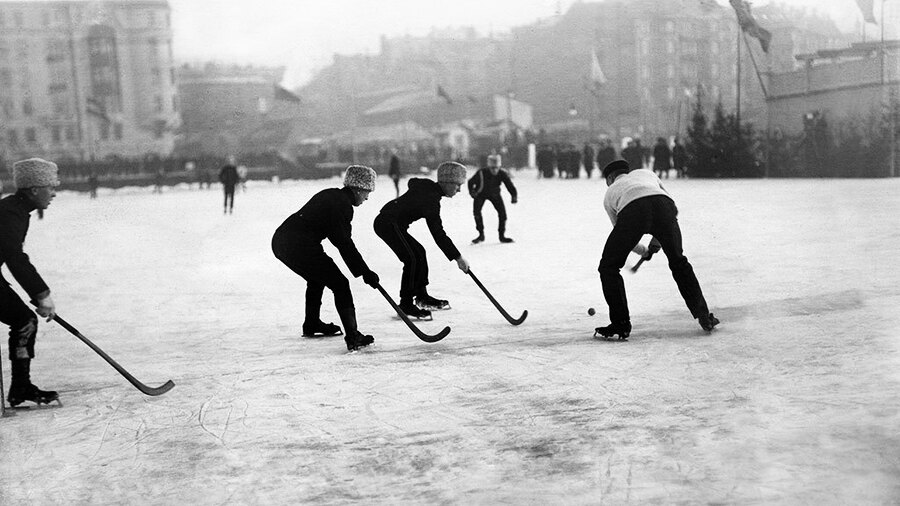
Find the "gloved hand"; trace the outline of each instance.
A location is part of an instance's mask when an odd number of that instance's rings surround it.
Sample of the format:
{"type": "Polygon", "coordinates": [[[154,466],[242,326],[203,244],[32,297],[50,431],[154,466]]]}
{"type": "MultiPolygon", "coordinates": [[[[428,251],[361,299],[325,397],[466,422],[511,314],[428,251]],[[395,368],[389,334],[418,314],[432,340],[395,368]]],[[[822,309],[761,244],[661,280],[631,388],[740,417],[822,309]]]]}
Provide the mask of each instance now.
{"type": "Polygon", "coordinates": [[[362,278],[365,283],[373,288],[377,288],[380,280],[379,276],[373,271],[370,270],[362,274],[362,278]]]}
{"type": "Polygon", "coordinates": [[[464,273],[468,273],[469,268],[469,264],[461,255],[460,257],[456,259],[457,264],[459,269],[464,273]]]}
{"type": "Polygon", "coordinates": [[[35,301],[36,311],[40,316],[46,318],[46,321],[51,321],[56,314],[55,305],[51,297],[48,295],[42,299],[35,301]]]}
{"type": "Polygon", "coordinates": [[[659,252],[661,248],[661,244],[656,238],[652,238],[647,247],[647,252],[643,255],[644,261],[650,260],[655,253],[659,252]]]}
{"type": "Polygon", "coordinates": [[[512,197],[511,199],[511,203],[514,204],[518,203],[517,202],[517,197],[512,197]]]}

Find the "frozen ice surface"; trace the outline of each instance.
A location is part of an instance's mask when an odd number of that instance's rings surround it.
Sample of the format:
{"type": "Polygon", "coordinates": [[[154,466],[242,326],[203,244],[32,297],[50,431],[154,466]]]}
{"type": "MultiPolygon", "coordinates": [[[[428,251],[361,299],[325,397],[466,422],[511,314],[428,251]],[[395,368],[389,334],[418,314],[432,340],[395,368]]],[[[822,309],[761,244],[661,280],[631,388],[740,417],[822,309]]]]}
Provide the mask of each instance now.
{"type": "MultiPolygon", "coordinates": [[[[315,192],[340,180],[251,184],[247,192],[237,194],[234,215],[222,215],[220,190],[169,189],[159,196],[146,189],[104,190],[96,201],[74,193],[60,193],[41,222],[33,217],[26,249],[53,290],[59,313],[145,383],[154,386],[172,378],[177,387],[159,398],[144,397],[84,345],[55,324],[41,323],[32,379],[41,387],[60,390],[64,408],[26,411],[0,420],[0,504],[623,504],[894,504],[900,501],[900,267],[900,180],[674,180],[665,182],[679,205],[685,248],[721,327],[708,336],[687,313],[661,254],[626,279],[634,329],[629,343],[592,340],[593,327],[607,323],[597,266],[610,225],[601,205],[606,185],[597,180],[539,180],[527,170],[514,174],[521,202],[508,206],[510,245],[498,244],[494,209],[484,208],[488,241],[474,247],[470,197],[464,194],[443,201],[444,225],[482,281],[513,316],[528,308],[530,316],[519,328],[508,325],[474,284],[438,251],[422,223],[412,229],[429,251],[432,295],[450,300],[453,307],[418,325],[428,333],[450,324],[453,333],[436,345],[417,341],[376,291],[352,280],[361,330],[376,337],[374,349],[348,355],[341,338],[301,339],[304,283],[273,257],[268,246],[273,230],[315,192]]],[[[401,265],[370,228],[378,209],[395,194],[390,181],[382,177],[372,198],[355,212],[354,234],[360,250],[396,298],[401,265]]],[[[330,293],[326,292],[322,318],[337,322],[330,293]]]]}

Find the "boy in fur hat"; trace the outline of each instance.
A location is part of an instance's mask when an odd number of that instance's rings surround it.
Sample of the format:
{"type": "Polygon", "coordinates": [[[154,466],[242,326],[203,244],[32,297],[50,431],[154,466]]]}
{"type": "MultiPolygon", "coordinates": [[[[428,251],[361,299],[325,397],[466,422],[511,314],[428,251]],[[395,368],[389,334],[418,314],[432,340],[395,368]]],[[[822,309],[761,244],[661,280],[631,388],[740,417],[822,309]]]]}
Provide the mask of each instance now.
{"type": "MultiPolygon", "coordinates": [[[[0,265],[6,264],[10,272],[35,305],[37,314],[49,321],[56,315],[55,306],[49,288],[30,261],[28,256],[22,249],[29,226],[31,211],[46,209],[56,194],[55,188],[59,185],[57,164],[38,158],[17,161],[13,166],[13,178],[17,189],[16,193],[0,200],[0,265]]],[[[7,399],[11,406],[16,406],[27,400],[39,404],[58,400],[58,392],[41,390],[30,382],[30,363],[35,354],[34,349],[37,332],[38,321],[34,313],[14,291],[0,273],[0,322],[9,326],[9,357],[12,366],[11,383],[7,399]]]]}
{"type": "Polygon", "coordinates": [[[341,328],[334,324],[321,322],[320,310],[324,288],[329,288],[334,294],[335,306],[344,328],[344,338],[349,351],[373,344],[373,336],[362,334],[357,327],[355,308],[349,282],[334,262],[323,250],[322,241],[327,238],[337,249],[353,275],[374,288],[378,285],[379,277],[367,265],[358,251],[351,237],[351,223],[354,212],[353,208],[365,202],[375,187],[376,172],[368,167],[353,164],[346,171],[343,188],[332,188],[321,191],[312,197],[301,209],[286,219],[275,232],[272,239],[272,250],[278,259],[307,282],[305,308],[305,320],[302,327],[304,336],[315,337],[341,335],[341,328]]]}
{"type": "Polygon", "coordinates": [[[374,221],[374,231],[391,249],[403,264],[399,307],[408,317],[425,318],[431,316],[430,309],[446,309],[449,305],[448,301],[434,298],[427,293],[428,277],[428,267],[425,248],[409,234],[408,229],[411,223],[424,218],[435,242],[449,260],[456,261],[460,270],[468,272],[469,265],[444,230],[440,215],[440,200],[444,197],[453,198],[466,181],[466,167],[456,162],[442,162],[437,169],[437,182],[422,178],[409,179],[407,192],[386,204],[374,221]]]}

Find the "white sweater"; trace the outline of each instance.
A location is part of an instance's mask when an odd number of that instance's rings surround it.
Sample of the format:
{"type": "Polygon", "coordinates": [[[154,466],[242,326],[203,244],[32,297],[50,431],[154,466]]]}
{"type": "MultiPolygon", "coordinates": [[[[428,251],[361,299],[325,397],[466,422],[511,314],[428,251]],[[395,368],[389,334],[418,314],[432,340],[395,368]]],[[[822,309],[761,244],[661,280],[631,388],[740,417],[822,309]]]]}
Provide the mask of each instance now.
{"type": "Polygon", "coordinates": [[[630,203],[639,198],[655,195],[663,195],[670,196],[662,186],[659,178],[650,169],[636,169],[628,173],[618,176],[608,188],[604,200],[604,206],[614,226],[616,222],[618,213],[630,203]]]}

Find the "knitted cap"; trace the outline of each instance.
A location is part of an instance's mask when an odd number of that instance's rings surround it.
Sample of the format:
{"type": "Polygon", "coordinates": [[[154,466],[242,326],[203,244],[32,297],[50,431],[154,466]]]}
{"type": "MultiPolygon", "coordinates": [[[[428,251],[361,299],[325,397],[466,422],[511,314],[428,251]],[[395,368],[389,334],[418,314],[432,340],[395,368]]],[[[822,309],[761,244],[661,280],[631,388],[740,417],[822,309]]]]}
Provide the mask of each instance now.
{"type": "Polygon", "coordinates": [[[376,173],[372,168],[360,165],[350,165],[346,171],[344,181],[344,186],[370,191],[374,191],[375,187],[376,173]]]}
{"type": "Polygon", "coordinates": [[[466,167],[460,163],[454,162],[444,162],[439,165],[437,172],[437,182],[447,182],[461,185],[466,183],[466,167]]]}
{"type": "Polygon", "coordinates": [[[19,189],[44,186],[58,186],[60,183],[58,177],[58,168],[56,164],[39,158],[31,158],[13,163],[13,178],[15,186],[19,189]]]}
{"type": "Polygon", "coordinates": [[[605,178],[616,172],[622,172],[626,173],[630,171],[630,167],[627,161],[623,160],[616,160],[606,165],[602,170],[602,176],[605,178]]]}

